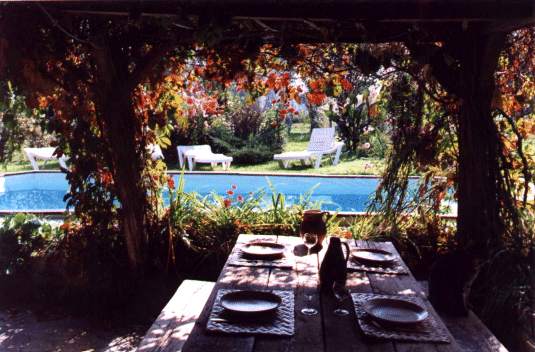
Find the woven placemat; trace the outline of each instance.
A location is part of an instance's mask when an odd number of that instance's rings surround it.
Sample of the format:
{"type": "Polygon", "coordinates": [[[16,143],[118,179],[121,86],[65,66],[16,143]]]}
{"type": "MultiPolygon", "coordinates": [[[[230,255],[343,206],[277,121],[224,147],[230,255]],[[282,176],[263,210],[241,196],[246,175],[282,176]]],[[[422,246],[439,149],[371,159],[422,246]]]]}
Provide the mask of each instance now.
{"type": "Polygon", "coordinates": [[[294,307],[294,295],[293,291],[285,290],[272,290],[271,292],[281,297],[282,301],[281,305],[277,309],[273,318],[268,321],[257,321],[251,320],[235,322],[228,322],[214,321],[211,319],[223,317],[224,308],[220,305],[220,298],[226,293],[238,290],[220,289],[217,294],[207,325],[207,330],[226,333],[247,334],[264,334],[271,335],[290,336],[294,335],[295,326],[294,307]]]}
{"type": "Polygon", "coordinates": [[[367,313],[362,308],[362,303],[373,298],[386,298],[403,299],[417,304],[423,307],[427,306],[420,297],[414,296],[386,295],[353,293],[351,295],[353,300],[358,322],[362,330],[365,335],[377,338],[393,340],[419,342],[450,343],[449,333],[440,319],[437,320],[430,311],[429,317],[416,327],[412,328],[404,327],[397,330],[386,328],[375,323],[367,313]]]}
{"type": "Polygon", "coordinates": [[[235,246],[228,259],[228,265],[237,266],[269,267],[275,267],[285,269],[293,269],[295,265],[295,259],[292,250],[291,246],[286,245],[283,257],[278,259],[269,260],[261,259],[252,259],[243,257],[241,249],[243,245],[248,243],[240,243],[235,246]]]}
{"type": "Polygon", "coordinates": [[[374,266],[358,262],[355,258],[350,258],[347,262],[347,266],[348,270],[358,271],[362,271],[380,273],[399,275],[408,275],[409,271],[408,269],[399,257],[396,257],[393,262],[388,265],[380,265],[374,266]]]}

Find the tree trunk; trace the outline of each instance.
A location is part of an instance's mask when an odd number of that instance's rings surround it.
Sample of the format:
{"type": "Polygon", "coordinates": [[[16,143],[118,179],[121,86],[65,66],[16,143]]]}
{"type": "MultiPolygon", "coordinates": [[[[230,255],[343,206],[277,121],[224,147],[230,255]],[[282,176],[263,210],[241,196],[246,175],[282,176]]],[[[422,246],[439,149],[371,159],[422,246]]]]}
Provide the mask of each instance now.
{"type": "Polygon", "coordinates": [[[484,36],[473,33],[468,33],[463,39],[460,61],[460,89],[461,107],[459,119],[458,207],[457,238],[462,248],[475,251],[481,255],[488,255],[488,250],[500,244],[500,239],[503,232],[503,224],[500,218],[500,205],[498,201],[499,185],[499,153],[501,153],[499,136],[491,114],[491,103],[495,88],[494,73],[497,65],[497,61],[505,40],[505,34],[484,36]]]}
{"type": "Polygon", "coordinates": [[[143,167],[137,148],[137,137],[140,133],[138,123],[132,107],[130,94],[123,89],[118,88],[116,96],[110,96],[104,108],[103,117],[105,124],[105,132],[112,154],[113,174],[121,206],[121,215],[123,222],[125,238],[130,267],[134,274],[138,273],[144,260],[144,250],[147,240],[144,232],[145,196],[145,191],[142,186],[141,178],[143,167]]]}
{"type": "Polygon", "coordinates": [[[310,121],[310,131],[311,133],[314,128],[318,128],[320,126],[319,121],[318,111],[317,107],[311,104],[307,104],[308,109],[309,113],[310,121]]]}
{"type": "Polygon", "coordinates": [[[144,232],[146,200],[146,194],[141,181],[143,169],[142,158],[137,148],[140,143],[138,139],[141,134],[142,122],[136,117],[132,104],[132,91],[135,86],[118,73],[116,69],[125,63],[116,63],[110,49],[110,44],[104,39],[99,41],[99,46],[94,48],[94,55],[97,63],[100,81],[99,86],[99,110],[101,114],[104,138],[108,144],[111,155],[111,168],[121,207],[120,211],[123,227],[129,264],[133,276],[138,276],[141,272],[144,260],[144,251],[147,240],[144,232]]]}

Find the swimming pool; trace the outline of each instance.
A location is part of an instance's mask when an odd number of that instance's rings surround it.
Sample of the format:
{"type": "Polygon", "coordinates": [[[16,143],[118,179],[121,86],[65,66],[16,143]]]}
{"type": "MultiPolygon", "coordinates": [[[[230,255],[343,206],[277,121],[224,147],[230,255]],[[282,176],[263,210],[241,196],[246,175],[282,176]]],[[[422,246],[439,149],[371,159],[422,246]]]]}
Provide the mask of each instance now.
{"type": "MultiPolygon", "coordinates": [[[[225,195],[232,185],[236,185],[235,194],[246,196],[251,192],[256,192],[263,188],[270,197],[268,179],[279,193],[285,193],[287,203],[292,203],[298,201],[300,196],[317,185],[310,200],[322,202],[322,209],[349,212],[356,212],[365,211],[368,203],[378,184],[379,179],[374,177],[334,177],[312,176],[275,176],[236,174],[206,174],[194,173],[185,175],[185,192],[196,192],[203,196],[208,195],[214,192],[221,195],[225,195]]],[[[62,199],[69,187],[64,174],[56,172],[32,172],[0,176],[0,211],[65,211],[65,203],[62,199]]],[[[174,180],[178,182],[179,174],[173,174],[174,180]]],[[[167,199],[167,193],[163,197],[167,199]]]]}

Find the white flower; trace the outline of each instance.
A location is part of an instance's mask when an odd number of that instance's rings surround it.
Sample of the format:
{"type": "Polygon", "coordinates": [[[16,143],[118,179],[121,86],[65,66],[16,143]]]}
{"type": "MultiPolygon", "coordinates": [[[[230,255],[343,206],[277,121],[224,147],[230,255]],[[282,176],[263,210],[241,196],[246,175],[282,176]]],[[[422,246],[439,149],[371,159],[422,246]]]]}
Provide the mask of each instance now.
{"type": "Polygon", "coordinates": [[[357,105],[355,106],[359,107],[363,102],[363,96],[364,95],[361,94],[357,95],[357,105]]]}

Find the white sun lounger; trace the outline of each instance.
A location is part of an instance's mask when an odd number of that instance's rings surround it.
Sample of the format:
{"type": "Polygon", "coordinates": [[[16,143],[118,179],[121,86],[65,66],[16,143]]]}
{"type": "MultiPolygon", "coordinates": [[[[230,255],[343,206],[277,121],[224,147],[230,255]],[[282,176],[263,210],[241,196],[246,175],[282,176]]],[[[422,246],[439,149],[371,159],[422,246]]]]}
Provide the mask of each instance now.
{"type": "Polygon", "coordinates": [[[222,154],[217,154],[213,153],[209,145],[190,145],[188,146],[177,146],[177,150],[179,159],[180,168],[183,168],[187,159],[189,171],[193,171],[196,163],[204,163],[211,164],[212,167],[215,167],[220,162],[224,170],[229,170],[233,158],[222,154]]]}
{"type": "Polygon", "coordinates": [[[59,158],[53,154],[57,148],[53,147],[43,147],[41,148],[24,148],[23,151],[26,156],[30,162],[34,170],[40,170],[36,159],[45,160],[45,165],[47,160],[58,160],[59,164],[60,164],[61,168],[67,169],[66,161],[69,159],[65,155],[59,158]]]}
{"type": "Polygon", "coordinates": [[[341,153],[344,143],[335,141],[335,130],[333,126],[332,128],[313,128],[307,150],[303,151],[287,152],[274,155],[274,159],[280,162],[284,168],[288,168],[291,161],[295,160],[300,161],[304,164],[311,163],[314,159],[314,167],[318,169],[321,165],[322,157],[325,155],[330,155],[335,154],[333,161],[333,165],[338,165],[341,153]]]}

